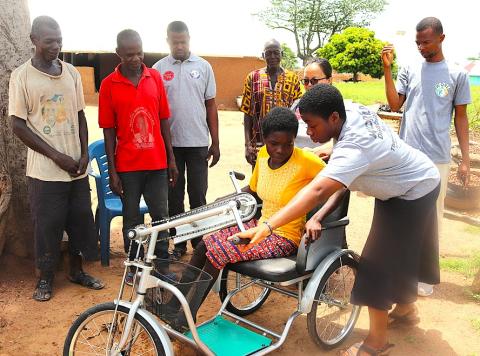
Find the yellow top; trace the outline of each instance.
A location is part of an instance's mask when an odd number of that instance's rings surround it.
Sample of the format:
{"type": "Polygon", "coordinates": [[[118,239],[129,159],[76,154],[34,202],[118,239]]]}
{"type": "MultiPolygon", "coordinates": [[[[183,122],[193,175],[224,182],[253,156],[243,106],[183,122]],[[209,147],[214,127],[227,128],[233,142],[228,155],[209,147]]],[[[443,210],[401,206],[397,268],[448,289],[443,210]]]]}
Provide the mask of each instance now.
{"type": "MultiPolygon", "coordinates": [[[[256,164],[249,185],[252,191],[256,192],[263,202],[262,213],[259,223],[269,219],[275,213],[283,207],[305,186],[325,167],[325,163],[317,156],[310,152],[295,147],[291,157],[284,165],[276,169],[271,169],[268,164],[269,156],[265,146],[259,150],[256,164]]],[[[273,231],[275,233],[292,241],[298,246],[304,231],[305,219],[305,215],[273,231]]]]}

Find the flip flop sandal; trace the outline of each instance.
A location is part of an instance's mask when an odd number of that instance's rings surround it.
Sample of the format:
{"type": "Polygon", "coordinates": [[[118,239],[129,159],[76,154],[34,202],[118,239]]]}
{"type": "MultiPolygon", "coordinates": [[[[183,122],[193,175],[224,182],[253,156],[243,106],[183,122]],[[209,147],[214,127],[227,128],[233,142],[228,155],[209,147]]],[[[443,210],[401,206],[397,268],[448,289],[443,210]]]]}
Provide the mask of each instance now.
{"type": "Polygon", "coordinates": [[[350,356],[359,356],[362,352],[366,353],[370,356],[387,356],[395,345],[390,343],[385,344],[381,349],[375,349],[367,345],[362,342],[363,343],[356,343],[349,348],[343,351],[343,355],[350,356]]]}
{"type": "Polygon", "coordinates": [[[418,310],[415,306],[415,308],[403,315],[396,315],[392,313],[389,313],[388,318],[388,327],[390,328],[403,327],[410,327],[416,325],[420,322],[420,319],[418,315],[418,310]]]}
{"type": "Polygon", "coordinates": [[[51,299],[52,291],[52,281],[50,280],[40,279],[37,284],[36,288],[33,294],[32,298],[37,301],[44,302],[42,301],[47,301],[51,299]]]}
{"type": "Polygon", "coordinates": [[[71,281],[69,282],[75,283],[90,289],[98,290],[103,289],[105,285],[98,279],[97,279],[90,275],[82,271],[81,271],[75,276],[70,276],[67,278],[71,281]]]}

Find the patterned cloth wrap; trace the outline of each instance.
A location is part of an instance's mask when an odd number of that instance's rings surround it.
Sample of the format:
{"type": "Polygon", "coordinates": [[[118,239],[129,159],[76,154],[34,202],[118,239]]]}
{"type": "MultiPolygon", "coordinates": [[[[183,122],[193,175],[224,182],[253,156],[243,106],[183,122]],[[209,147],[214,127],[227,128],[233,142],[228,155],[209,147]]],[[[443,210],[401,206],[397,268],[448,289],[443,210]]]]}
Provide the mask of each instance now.
{"type": "MultiPolygon", "coordinates": [[[[207,250],[206,256],[215,268],[222,269],[226,264],[244,261],[272,258],[283,257],[289,256],[297,252],[297,246],[291,241],[277,234],[273,234],[251,248],[245,252],[241,252],[235,244],[226,239],[240,231],[237,225],[232,227],[223,229],[215,233],[205,236],[203,240],[206,246],[207,250]]],[[[253,219],[244,224],[245,228],[248,229],[257,226],[257,220],[253,219]]]]}
{"type": "Polygon", "coordinates": [[[263,143],[263,136],[261,130],[261,122],[272,108],[277,107],[285,107],[290,108],[296,99],[302,97],[302,90],[298,76],[294,71],[284,70],[279,74],[274,88],[271,87],[271,79],[265,67],[250,72],[245,79],[240,110],[241,111],[253,118],[252,135],[253,142],[249,143],[252,147],[256,147],[254,142],[263,143]]]}

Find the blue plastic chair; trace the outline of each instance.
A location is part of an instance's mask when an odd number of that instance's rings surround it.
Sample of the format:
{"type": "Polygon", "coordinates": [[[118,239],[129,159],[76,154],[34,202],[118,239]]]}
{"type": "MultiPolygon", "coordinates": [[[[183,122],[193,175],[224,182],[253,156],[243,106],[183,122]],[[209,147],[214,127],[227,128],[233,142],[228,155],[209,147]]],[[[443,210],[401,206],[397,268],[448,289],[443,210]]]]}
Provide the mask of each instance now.
{"type": "MultiPolygon", "coordinates": [[[[102,266],[109,266],[110,244],[110,224],[112,219],[118,216],[122,216],[122,204],[121,199],[110,190],[109,182],[108,165],[107,157],[105,151],[104,140],[98,140],[89,145],[89,152],[90,162],[96,161],[98,169],[98,173],[93,170],[93,167],[90,168],[89,174],[95,178],[98,202],[98,206],[95,215],[95,224],[100,237],[101,261],[102,266]]],[[[142,198],[139,206],[141,214],[148,213],[148,208],[142,198]]]]}

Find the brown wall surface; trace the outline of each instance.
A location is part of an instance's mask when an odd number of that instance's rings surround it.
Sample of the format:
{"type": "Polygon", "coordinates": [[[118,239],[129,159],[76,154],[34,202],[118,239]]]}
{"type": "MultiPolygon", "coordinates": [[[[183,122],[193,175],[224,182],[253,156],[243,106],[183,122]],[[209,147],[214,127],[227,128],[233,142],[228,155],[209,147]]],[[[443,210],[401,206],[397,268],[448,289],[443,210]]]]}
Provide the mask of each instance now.
{"type": "MultiPolygon", "coordinates": [[[[216,103],[220,109],[238,109],[236,102],[236,97],[242,94],[244,80],[246,76],[250,71],[265,66],[264,61],[256,57],[232,57],[210,56],[202,56],[211,64],[215,74],[217,89],[216,103]]],[[[74,64],[81,71],[85,92],[86,98],[89,104],[95,103],[95,96],[92,92],[92,84],[98,92],[101,81],[112,72],[119,62],[117,55],[113,53],[63,53],[63,59],[70,63],[74,64]]],[[[145,53],[144,63],[150,68],[157,61],[165,56],[165,54],[151,53],[145,53]]]]}
{"type": "Polygon", "coordinates": [[[244,81],[248,73],[254,70],[265,66],[265,62],[261,59],[256,57],[212,57],[208,56],[204,58],[211,64],[216,78],[217,92],[216,102],[220,109],[238,109],[236,102],[236,97],[241,95],[243,90],[244,81]]]}

